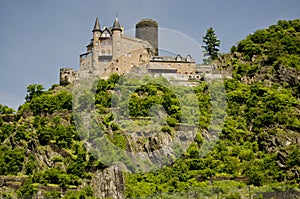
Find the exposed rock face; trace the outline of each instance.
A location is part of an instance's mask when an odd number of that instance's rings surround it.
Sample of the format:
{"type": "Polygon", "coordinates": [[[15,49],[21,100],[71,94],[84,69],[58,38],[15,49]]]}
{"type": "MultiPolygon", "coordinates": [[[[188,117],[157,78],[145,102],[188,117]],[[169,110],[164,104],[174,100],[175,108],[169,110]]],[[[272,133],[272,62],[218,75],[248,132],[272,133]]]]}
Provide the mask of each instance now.
{"type": "Polygon", "coordinates": [[[107,168],[102,171],[97,171],[92,178],[90,184],[94,192],[94,196],[101,199],[107,198],[109,197],[113,199],[123,199],[125,198],[124,193],[124,180],[122,172],[117,166],[114,166],[107,168]]]}
{"type": "Polygon", "coordinates": [[[60,85],[63,86],[67,85],[71,83],[76,79],[77,73],[71,68],[61,68],[60,71],[60,85]]]}
{"type": "Polygon", "coordinates": [[[274,75],[273,75],[275,79],[279,82],[286,82],[293,86],[297,85],[299,80],[300,72],[295,69],[288,68],[278,65],[280,66],[275,66],[275,68],[274,75]]]}

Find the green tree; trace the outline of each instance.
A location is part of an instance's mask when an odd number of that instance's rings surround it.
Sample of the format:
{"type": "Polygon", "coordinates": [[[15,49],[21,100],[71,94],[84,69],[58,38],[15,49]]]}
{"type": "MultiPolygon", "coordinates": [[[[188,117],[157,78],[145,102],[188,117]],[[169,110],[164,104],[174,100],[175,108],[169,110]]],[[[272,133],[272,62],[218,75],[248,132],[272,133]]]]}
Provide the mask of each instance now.
{"type": "Polygon", "coordinates": [[[27,93],[25,99],[25,100],[29,102],[30,101],[36,96],[37,96],[41,95],[44,89],[44,87],[42,85],[38,84],[32,84],[28,86],[27,89],[27,93]]]}
{"type": "Polygon", "coordinates": [[[0,114],[13,114],[11,113],[15,112],[15,110],[5,105],[1,105],[0,103],[0,114]]]}
{"type": "Polygon", "coordinates": [[[208,28],[206,34],[203,38],[204,46],[201,47],[204,48],[204,56],[209,58],[205,59],[203,59],[204,63],[209,63],[209,62],[217,59],[218,57],[219,48],[220,44],[220,40],[218,40],[218,39],[213,28],[212,27],[208,28]]]}

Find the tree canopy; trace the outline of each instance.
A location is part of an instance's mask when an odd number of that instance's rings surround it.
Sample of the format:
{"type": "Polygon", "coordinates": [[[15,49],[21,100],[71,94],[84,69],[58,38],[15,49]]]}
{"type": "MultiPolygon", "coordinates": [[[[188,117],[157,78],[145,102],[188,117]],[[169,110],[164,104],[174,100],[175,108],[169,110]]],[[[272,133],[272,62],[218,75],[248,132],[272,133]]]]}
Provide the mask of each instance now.
{"type": "Polygon", "coordinates": [[[205,45],[201,47],[204,49],[204,57],[209,57],[205,59],[204,58],[204,63],[209,63],[209,62],[217,59],[218,57],[220,42],[220,41],[217,37],[213,28],[211,27],[209,28],[208,28],[204,37],[203,38],[203,42],[205,45]]]}

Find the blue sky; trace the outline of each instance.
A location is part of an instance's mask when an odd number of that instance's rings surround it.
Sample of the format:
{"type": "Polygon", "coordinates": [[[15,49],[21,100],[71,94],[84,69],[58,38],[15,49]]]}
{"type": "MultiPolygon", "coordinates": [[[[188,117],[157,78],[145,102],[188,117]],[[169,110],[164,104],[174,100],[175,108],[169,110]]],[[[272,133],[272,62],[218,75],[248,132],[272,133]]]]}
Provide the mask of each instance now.
{"type": "Polygon", "coordinates": [[[24,101],[27,86],[34,83],[41,84],[48,89],[51,85],[59,82],[59,67],[72,67],[78,70],[79,64],[79,54],[83,53],[91,37],[91,31],[96,17],[99,17],[100,25],[111,26],[117,12],[121,24],[127,29],[132,29],[141,18],[151,18],[158,21],[160,27],[177,31],[202,44],[202,37],[210,26],[214,28],[218,37],[221,41],[220,52],[228,52],[230,47],[257,29],[265,28],[281,19],[286,20],[300,18],[300,0],[251,0],[246,1],[240,0],[229,0],[223,1],[212,0],[208,1],[194,0],[79,0],[1,0],[0,5],[0,95],[0,104],[4,104],[17,109],[24,101]]]}

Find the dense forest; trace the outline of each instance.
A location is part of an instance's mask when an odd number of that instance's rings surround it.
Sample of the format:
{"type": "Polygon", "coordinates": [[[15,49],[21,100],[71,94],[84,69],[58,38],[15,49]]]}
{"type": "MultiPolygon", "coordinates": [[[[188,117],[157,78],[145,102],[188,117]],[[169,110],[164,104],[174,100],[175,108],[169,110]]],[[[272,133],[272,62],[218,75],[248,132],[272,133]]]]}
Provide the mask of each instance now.
{"type": "Polygon", "coordinates": [[[300,19],[288,21],[281,20],[276,24],[251,34],[230,49],[229,53],[219,55],[214,63],[219,70],[231,73],[232,78],[223,79],[222,85],[217,81],[199,81],[197,86],[192,87],[192,95],[185,97],[186,107],[182,107],[180,96],[189,91],[183,86],[175,87],[162,78],[153,79],[145,77],[150,83],[139,86],[138,79],[127,79],[114,73],[108,80],[96,80],[92,91],[82,91],[80,107],[76,105],[77,111],[89,109],[89,102],[94,102],[95,116],[101,132],[90,132],[89,138],[85,138],[82,134],[83,130],[76,123],[77,114],[73,114],[74,102],[72,98],[72,85],[65,87],[54,85],[47,91],[40,85],[33,84],[27,87],[26,102],[16,111],[4,105],[0,105],[0,178],[0,184],[7,177],[24,177],[23,183],[0,189],[3,198],[22,197],[30,198],[40,190],[46,198],[96,198],[94,189],[89,183],[95,172],[109,167],[97,155],[86,147],[85,139],[94,139],[103,132],[108,142],[120,149],[112,152],[114,161],[122,161],[127,169],[134,172],[123,171],[124,181],[124,194],[126,198],[153,198],[212,197],[229,198],[262,197],[258,193],[269,192],[299,192],[300,176],[300,50],[300,19]],[[138,144],[132,142],[125,132],[141,132],[140,126],[158,123],[150,127],[169,138],[175,137],[179,125],[196,126],[195,135],[187,149],[162,166],[150,172],[140,172],[134,162],[121,152],[128,150],[141,150],[136,146],[150,146],[149,151],[158,150],[161,146],[153,144],[151,140],[146,138],[139,140],[138,144]],[[216,118],[224,119],[217,140],[207,153],[203,155],[203,147],[211,138],[210,133],[219,128],[210,122],[216,118]],[[133,91],[129,96],[129,103],[115,103],[116,88],[126,92],[133,91]],[[118,109],[127,111],[118,114],[124,118],[116,118],[112,111],[118,109]],[[211,88],[223,89],[225,96],[221,95],[217,92],[212,92],[211,88]],[[153,119],[162,109],[165,117],[153,119]],[[197,107],[196,119],[192,110],[197,107]],[[128,117],[136,120],[126,121],[128,117]]]}

